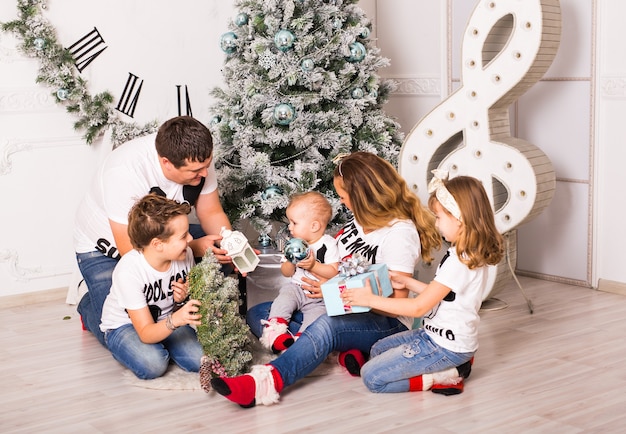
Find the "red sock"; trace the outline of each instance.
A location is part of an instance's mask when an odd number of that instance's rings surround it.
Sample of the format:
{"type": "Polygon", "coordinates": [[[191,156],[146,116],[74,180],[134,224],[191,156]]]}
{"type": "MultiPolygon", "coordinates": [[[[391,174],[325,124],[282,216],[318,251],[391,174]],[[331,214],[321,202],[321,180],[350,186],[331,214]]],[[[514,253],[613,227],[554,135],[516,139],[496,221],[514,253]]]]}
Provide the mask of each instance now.
{"type": "MultiPolygon", "coordinates": [[[[253,375],[249,374],[245,374],[240,376],[230,378],[226,377],[215,378],[211,380],[211,386],[216,392],[224,396],[231,401],[238,404],[244,408],[250,408],[256,406],[256,384],[253,375]]],[[[274,383],[274,387],[277,393],[280,393],[284,387],[283,380],[278,370],[270,365],[265,365],[272,367],[271,372],[274,383]]]]}
{"type": "Polygon", "coordinates": [[[254,378],[250,375],[246,374],[239,376],[230,378],[224,377],[215,378],[211,379],[211,386],[216,392],[224,396],[231,401],[238,404],[244,408],[255,407],[255,391],[256,391],[254,378]]]}
{"type": "Polygon", "coordinates": [[[272,346],[272,350],[276,353],[286,350],[289,347],[294,343],[294,339],[292,335],[288,333],[277,336],[272,346]]]}
{"type": "Polygon", "coordinates": [[[274,386],[276,390],[277,393],[281,393],[284,387],[283,379],[282,378],[279,372],[276,368],[272,366],[272,371],[271,371],[274,382],[274,386]]]}
{"type": "Polygon", "coordinates": [[[363,354],[360,350],[356,349],[352,349],[347,351],[340,353],[338,358],[339,364],[347,369],[349,373],[353,376],[360,376],[360,372],[361,368],[365,363],[365,358],[363,354]]]}
{"type": "Polygon", "coordinates": [[[423,391],[423,387],[422,376],[420,375],[421,376],[417,376],[409,378],[409,391],[423,391]]]}

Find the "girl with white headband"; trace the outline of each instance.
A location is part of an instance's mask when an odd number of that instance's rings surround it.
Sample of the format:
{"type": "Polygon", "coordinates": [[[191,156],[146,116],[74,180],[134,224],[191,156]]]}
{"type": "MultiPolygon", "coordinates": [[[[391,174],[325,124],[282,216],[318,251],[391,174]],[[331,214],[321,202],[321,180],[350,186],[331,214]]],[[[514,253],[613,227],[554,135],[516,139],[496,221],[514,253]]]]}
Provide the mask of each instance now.
{"type": "Polygon", "coordinates": [[[462,393],[463,380],[469,376],[474,355],[478,347],[477,331],[480,318],[478,312],[487,289],[488,267],[497,265],[503,257],[503,240],[495,225],[491,204],[481,182],[469,176],[461,176],[448,180],[445,171],[433,171],[434,176],[429,185],[429,207],[435,214],[437,228],[451,246],[439,265],[433,281],[427,284],[407,276],[391,272],[393,289],[407,289],[419,295],[414,298],[386,298],[374,295],[369,287],[343,291],[344,303],[369,307],[392,314],[423,317],[423,326],[381,339],[371,347],[370,360],[361,368],[361,375],[365,384],[371,392],[390,393],[427,390],[446,395],[462,393]]]}

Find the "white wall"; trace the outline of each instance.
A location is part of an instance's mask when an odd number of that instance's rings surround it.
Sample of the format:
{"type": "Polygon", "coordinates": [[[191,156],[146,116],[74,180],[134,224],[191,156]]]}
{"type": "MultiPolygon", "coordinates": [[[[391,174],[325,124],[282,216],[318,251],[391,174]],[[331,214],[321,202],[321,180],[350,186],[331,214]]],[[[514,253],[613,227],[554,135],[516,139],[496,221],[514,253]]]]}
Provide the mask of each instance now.
{"type": "MultiPolygon", "coordinates": [[[[563,30],[561,48],[545,79],[529,90],[512,109],[513,134],[539,146],[551,159],[557,173],[557,188],[553,202],[542,215],[520,228],[518,244],[518,267],[523,273],[592,286],[601,278],[626,285],[626,268],[621,265],[621,248],[626,242],[626,231],[622,222],[626,205],[620,190],[626,181],[622,163],[625,159],[624,132],[620,127],[626,108],[626,57],[622,55],[626,29],[620,20],[626,13],[626,3],[619,0],[562,0],[563,30]]],[[[53,102],[50,89],[35,84],[37,61],[26,58],[15,50],[15,40],[9,34],[0,34],[0,191],[3,202],[0,211],[0,297],[66,287],[75,265],[71,237],[74,210],[97,163],[111,148],[106,138],[91,146],[84,145],[72,126],[73,118],[53,102]]],[[[406,133],[459,84],[459,48],[466,21],[476,2],[468,0],[361,0],[361,5],[375,23],[375,36],[384,56],[391,58],[391,65],[380,74],[398,80],[400,86],[388,105],[388,112],[397,117],[406,133]]],[[[198,61],[219,65],[224,57],[216,41],[203,41],[203,50],[193,54],[198,61]]],[[[213,26],[217,35],[226,30],[225,9],[232,6],[232,1],[221,3],[224,15],[206,19],[206,26],[213,26]]],[[[13,0],[0,3],[0,22],[14,19],[17,10],[13,0]]],[[[220,76],[210,76],[207,81],[218,84],[220,76]]]]}
{"type": "Polygon", "coordinates": [[[598,0],[598,15],[597,61],[595,68],[597,75],[596,91],[597,95],[596,120],[594,125],[596,142],[594,172],[595,185],[594,194],[595,237],[594,241],[595,251],[594,259],[595,267],[595,278],[623,284],[626,280],[626,267],[624,263],[624,245],[626,241],[626,195],[623,190],[626,183],[626,171],[624,167],[626,160],[626,130],[623,126],[626,112],[626,57],[624,43],[626,32],[624,21],[626,14],[626,2],[619,0],[598,0]]]}

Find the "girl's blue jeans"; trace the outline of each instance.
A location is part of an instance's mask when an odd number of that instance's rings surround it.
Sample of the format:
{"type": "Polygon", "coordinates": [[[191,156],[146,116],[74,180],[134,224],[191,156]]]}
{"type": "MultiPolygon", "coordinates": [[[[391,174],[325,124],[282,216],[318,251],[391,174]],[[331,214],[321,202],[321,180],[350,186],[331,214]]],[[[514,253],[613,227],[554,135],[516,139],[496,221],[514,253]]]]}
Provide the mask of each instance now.
{"type": "Polygon", "coordinates": [[[188,325],[180,327],[172,332],[165,340],[155,344],[147,344],[142,342],[132,324],[127,324],[116,329],[107,331],[105,335],[106,344],[115,359],[135,374],[139,379],[152,379],[162,376],[166,371],[171,360],[185,371],[198,372],[203,354],[202,348],[197,339],[195,330],[188,325]]]}
{"type": "Polygon", "coordinates": [[[380,340],[372,346],[369,359],[361,369],[361,376],[366,386],[370,391],[378,393],[396,393],[409,391],[409,379],[424,374],[434,373],[458,366],[468,361],[473,357],[474,353],[456,353],[441,347],[432,341],[423,328],[419,328],[392,335],[380,340]]]}
{"type": "MultiPolygon", "coordinates": [[[[352,314],[329,317],[325,314],[321,316],[306,329],[290,348],[270,363],[280,373],[285,387],[293,384],[313,371],[334,351],[346,351],[350,349],[358,349],[368,354],[373,344],[379,340],[407,329],[399,320],[368,312],[366,313],[352,314]]],[[[260,319],[269,313],[268,303],[263,303],[250,309],[247,316],[250,325],[255,335],[261,330],[260,319]]]]}

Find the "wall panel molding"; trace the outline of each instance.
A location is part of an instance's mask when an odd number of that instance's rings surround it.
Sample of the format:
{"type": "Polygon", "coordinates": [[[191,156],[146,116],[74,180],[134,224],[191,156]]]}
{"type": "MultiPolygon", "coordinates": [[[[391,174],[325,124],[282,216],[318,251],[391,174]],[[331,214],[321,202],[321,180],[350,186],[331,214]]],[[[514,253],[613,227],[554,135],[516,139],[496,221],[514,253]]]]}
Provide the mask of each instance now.
{"type": "Polygon", "coordinates": [[[73,264],[69,265],[58,265],[45,269],[41,266],[29,267],[20,266],[20,257],[18,251],[11,249],[0,250],[0,264],[4,263],[8,266],[9,274],[14,281],[19,282],[30,282],[34,280],[48,279],[66,275],[69,278],[73,274],[74,270],[73,264]]]}
{"type": "Polygon", "coordinates": [[[0,88],[0,112],[15,114],[31,114],[34,112],[51,111],[59,109],[58,105],[50,90],[41,86],[29,87],[24,87],[0,88]]]}
{"type": "Polygon", "coordinates": [[[84,140],[77,135],[72,137],[62,137],[51,139],[9,139],[5,140],[4,144],[0,150],[0,176],[9,174],[12,170],[12,164],[11,157],[20,152],[24,152],[33,151],[41,149],[57,148],[85,146],[84,140]]]}
{"type": "Polygon", "coordinates": [[[426,76],[421,77],[401,76],[387,76],[384,78],[396,81],[397,87],[393,94],[397,96],[413,96],[417,95],[432,96],[440,96],[441,88],[441,81],[439,77],[433,76],[430,77],[426,76]]]}
{"type": "Polygon", "coordinates": [[[23,267],[19,265],[19,256],[16,250],[5,249],[0,251],[0,263],[8,263],[9,273],[15,281],[28,281],[35,277],[40,277],[41,271],[41,267],[23,267]]]}
{"type": "Polygon", "coordinates": [[[601,97],[609,98],[614,99],[626,99],[626,76],[604,76],[600,78],[600,84],[599,88],[601,92],[601,97]]]}

